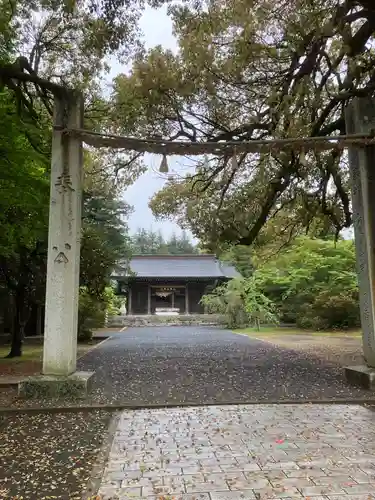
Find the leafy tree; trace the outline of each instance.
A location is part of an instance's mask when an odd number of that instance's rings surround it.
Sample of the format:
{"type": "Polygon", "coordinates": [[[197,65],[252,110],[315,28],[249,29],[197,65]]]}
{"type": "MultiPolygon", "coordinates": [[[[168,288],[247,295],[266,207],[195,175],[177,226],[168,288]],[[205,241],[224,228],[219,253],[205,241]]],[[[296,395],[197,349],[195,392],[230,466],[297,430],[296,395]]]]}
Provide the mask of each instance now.
{"type": "Polygon", "coordinates": [[[223,262],[227,262],[235,266],[237,270],[244,278],[248,278],[252,276],[254,269],[253,261],[254,248],[246,246],[236,245],[238,246],[232,246],[225,250],[220,254],[220,258],[223,262]]]}
{"type": "MultiPolygon", "coordinates": [[[[8,99],[8,95],[2,94],[0,102],[0,148],[4,153],[0,159],[0,187],[2,195],[0,199],[0,241],[0,280],[3,297],[13,312],[12,343],[9,357],[21,356],[24,330],[34,306],[44,306],[47,248],[48,212],[49,188],[48,159],[33,148],[25,135],[24,130],[30,130],[31,125],[25,125],[19,117],[13,104],[8,99]]],[[[99,195],[102,185],[95,187],[91,185],[89,190],[85,189],[83,219],[81,261],[81,283],[97,302],[103,295],[112,270],[119,259],[126,261],[128,254],[127,225],[124,221],[129,211],[129,207],[117,199],[115,190],[107,190],[107,196],[99,195]]]]}
{"type": "Polygon", "coordinates": [[[108,72],[110,68],[106,61],[109,56],[118,58],[120,62],[126,64],[132,55],[141,50],[141,34],[138,22],[146,4],[157,7],[163,4],[164,0],[150,0],[146,3],[142,0],[15,0],[0,0],[0,76],[2,83],[12,92],[18,103],[18,111],[25,117],[33,120],[37,124],[41,110],[52,114],[52,96],[61,95],[67,87],[80,89],[84,92],[86,108],[86,122],[90,128],[96,127],[98,118],[105,124],[108,114],[108,106],[104,106],[104,101],[101,96],[100,82],[103,72],[108,72]]]}
{"type": "MultiPolygon", "coordinates": [[[[313,0],[276,1],[271,4],[268,0],[207,2],[202,0],[175,5],[170,9],[180,50],[176,55],[159,47],[141,53],[135,61],[131,72],[116,78],[113,99],[116,111],[113,120],[118,130],[143,136],[197,142],[243,141],[263,139],[345,134],[344,108],[354,96],[373,95],[375,87],[374,58],[375,8],[371,0],[313,0]]],[[[323,237],[325,232],[338,234],[342,228],[351,226],[349,181],[346,157],[337,151],[302,154],[275,149],[265,154],[237,154],[237,162],[231,162],[227,154],[198,161],[198,168],[185,179],[170,181],[150,204],[156,216],[170,218],[187,228],[207,246],[216,249],[223,243],[253,244],[273,218],[287,233],[286,238],[300,235],[304,229],[319,225],[323,237]]]]}
{"type": "MultiPolygon", "coordinates": [[[[46,265],[52,97],[63,92],[56,84],[78,88],[85,93],[87,125],[93,127],[93,120],[104,114],[98,79],[101,71],[105,70],[104,58],[112,53],[126,59],[138,45],[136,22],[142,9],[142,4],[113,0],[80,2],[48,0],[20,0],[0,1],[0,79],[2,84],[0,92],[0,182],[1,194],[0,209],[0,286],[2,294],[14,309],[10,357],[21,355],[24,329],[33,306],[44,304],[46,265]]],[[[92,174],[91,184],[85,187],[81,264],[81,282],[89,294],[98,298],[103,296],[111,269],[119,258],[126,260],[128,250],[125,219],[129,208],[119,201],[114,189],[114,182],[119,183],[113,166],[114,175],[101,193],[106,180],[92,174]]],[[[93,173],[98,164],[108,173],[107,165],[100,165],[104,155],[86,154],[86,168],[93,173]]]]}
{"type": "Polygon", "coordinates": [[[130,208],[127,204],[116,198],[116,192],[110,192],[103,196],[95,191],[85,191],[84,196],[81,260],[81,284],[94,294],[100,294],[105,288],[108,283],[109,277],[115,266],[121,260],[124,264],[129,257],[130,247],[130,241],[127,234],[128,230],[126,222],[130,208]]]}
{"type": "Polygon", "coordinates": [[[138,229],[132,238],[132,252],[135,254],[147,255],[148,254],[161,254],[159,255],[168,254],[174,255],[183,254],[192,254],[197,253],[197,248],[192,243],[187,233],[184,230],[180,236],[174,233],[166,240],[164,238],[161,232],[155,232],[152,230],[138,229]]]}
{"type": "Polygon", "coordinates": [[[253,278],[235,278],[217,287],[210,293],[203,296],[201,302],[208,313],[214,313],[223,315],[226,324],[228,328],[237,328],[252,325],[259,329],[261,324],[278,324],[278,319],[273,302],[267,297],[262,292],[253,278]]]}
{"type": "Polygon", "coordinates": [[[78,323],[78,341],[84,341],[91,340],[93,329],[103,326],[105,322],[105,317],[106,313],[111,314],[118,314],[119,310],[118,298],[115,296],[113,288],[110,287],[106,287],[99,297],[97,295],[93,295],[87,287],[80,287],[79,300],[78,323]]]}
{"type": "Polygon", "coordinates": [[[256,262],[256,269],[254,276],[260,290],[271,300],[276,304],[281,317],[284,322],[294,322],[305,328],[332,328],[355,327],[360,325],[357,280],[355,262],[355,251],[353,241],[340,241],[336,242],[305,238],[298,238],[291,246],[269,260],[256,262]]]}
{"type": "Polygon", "coordinates": [[[49,110],[48,94],[53,88],[47,81],[72,85],[70,87],[95,90],[97,84],[96,79],[102,70],[106,69],[105,56],[116,54],[123,60],[129,57],[134,49],[139,47],[139,33],[137,22],[142,12],[142,3],[137,1],[129,2],[122,0],[91,0],[87,1],[57,0],[14,0],[10,2],[2,0],[1,30],[6,40],[12,35],[14,52],[25,54],[13,63],[13,69],[5,64],[0,68],[0,74],[5,84],[14,92],[22,106],[31,114],[37,110],[34,105],[33,95],[28,92],[29,88],[17,85],[10,77],[11,68],[25,82],[27,74],[35,84],[34,89],[49,110]]]}
{"type": "Polygon", "coordinates": [[[87,340],[91,337],[93,328],[103,325],[106,311],[114,307],[115,300],[113,291],[110,286],[110,276],[115,267],[121,262],[121,266],[125,266],[130,256],[130,239],[128,235],[127,219],[130,211],[129,205],[119,199],[119,192],[110,180],[97,182],[92,176],[87,176],[86,183],[83,199],[84,199],[82,222],[81,257],[80,268],[80,294],[79,301],[78,334],[79,340],[87,340]]]}
{"type": "Polygon", "coordinates": [[[260,290],[256,279],[250,278],[245,281],[244,292],[245,309],[248,315],[250,321],[259,331],[262,324],[272,324],[274,325],[278,323],[278,317],[276,311],[275,304],[260,290]]]}
{"type": "Polygon", "coordinates": [[[152,254],[157,253],[157,248],[164,243],[162,235],[156,233],[151,230],[149,231],[143,228],[139,228],[136,232],[132,237],[132,249],[133,253],[140,254],[152,254]]]}
{"type": "Polygon", "coordinates": [[[192,254],[197,253],[196,247],[192,243],[186,231],[182,231],[181,235],[178,235],[174,232],[166,242],[167,252],[173,255],[184,254],[192,254]]]}
{"type": "MultiPolygon", "coordinates": [[[[16,109],[8,91],[3,91],[0,95],[0,169],[0,235],[0,280],[7,291],[8,302],[13,305],[14,317],[12,343],[10,357],[20,355],[24,328],[28,320],[33,304],[39,304],[43,297],[45,282],[47,233],[49,184],[48,179],[48,165],[44,156],[35,150],[27,139],[27,135],[35,131],[17,116],[16,109]]],[[[38,137],[39,142],[44,140],[38,137]]]]}
{"type": "Polygon", "coordinates": [[[225,315],[228,326],[232,328],[251,324],[259,328],[260,324],[294,323],[303,328],[315,329],[350,328],[360,326],[358,290],[355,263],[355,251],[353,242],[341,240],[337,242],[326,240],[301,237],[270,259],[253,249],[252,261],[254,266],[253,273],[250,277],[232,280],[218,287],[211,293],[201,299],[208,312],[215,312],[225,315]]]}
{"type": "Polygon", "coordinates": [[[228,328],[234,328],[248,325],[249,317],[245,305],[245,280],[236,278],[216,287],[211,293],[204,295],[201,299],[201,303],[204,307],[207,313],[223,315],[224,320],[228,328]]]}

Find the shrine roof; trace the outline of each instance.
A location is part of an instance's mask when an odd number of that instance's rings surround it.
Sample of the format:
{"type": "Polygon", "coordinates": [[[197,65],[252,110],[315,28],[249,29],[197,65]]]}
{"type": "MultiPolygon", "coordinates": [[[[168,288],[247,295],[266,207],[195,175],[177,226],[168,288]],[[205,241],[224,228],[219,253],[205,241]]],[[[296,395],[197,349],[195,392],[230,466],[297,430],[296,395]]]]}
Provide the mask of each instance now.
{"type": "Polygon", "coordinates": [[[233,278],[241,276],[231,264],[219,261],[213,254],[191,254],[189,255],[134,255],[130,261],[130,268],[131,272],[127,271],[125,265],[119,265],[117,271],[114,272],[112,278],[131,277],[132,275],[136,278],[233,278]]]}

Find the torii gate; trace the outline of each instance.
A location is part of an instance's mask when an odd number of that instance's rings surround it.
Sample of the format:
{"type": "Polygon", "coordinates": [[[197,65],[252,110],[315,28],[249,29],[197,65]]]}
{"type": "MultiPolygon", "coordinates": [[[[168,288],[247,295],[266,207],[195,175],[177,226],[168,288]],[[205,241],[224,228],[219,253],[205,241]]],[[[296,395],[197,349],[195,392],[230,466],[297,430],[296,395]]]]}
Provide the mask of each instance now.
{"type": "Polygon", "coordinates": [[[124,147],[142,152],[150,151],[159,154],[221,154],[225,151],[230,153],[269,151],[276,146],[280,149],[298,148],[303,151],[313,148],[324,149],[349,148],[353,212],[360,293],[360,301],[365,365],[345,369],[348,378],[372,388],[375,378],[375,143],[374,139],[375,121],[375,101],[368,98],[357,98],[348,107],[346,112],[347,132],[346,136],[253,141],[241,143],[199,143],[167,142],[151,140],[140,140],[96,133],[83,130],[83,100],[81,94],[71,91],[55,97],[51,177],[47,277],[43,366],[43,375],[31,378],[19,385],[20,394],[28,395],[53,394],[57,392],[72,393],[86,392],[91,373],[76,372],[78,303],[83,162],[82,157],[82,140],[94,146],[124,147]]]}

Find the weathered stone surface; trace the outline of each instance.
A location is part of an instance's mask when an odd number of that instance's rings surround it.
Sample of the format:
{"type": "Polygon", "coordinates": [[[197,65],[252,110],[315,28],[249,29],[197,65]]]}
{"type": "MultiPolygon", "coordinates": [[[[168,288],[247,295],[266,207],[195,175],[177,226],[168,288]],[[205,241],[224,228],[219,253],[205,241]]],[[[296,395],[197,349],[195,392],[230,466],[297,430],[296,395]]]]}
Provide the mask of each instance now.
{"type": "Polygon", "coordinates": [[[358,365],[356,366],[345,367],[345,375],[348,382],[366,389],[375,390],[375,369],[369,367],[365,365],[358,365]]]}
{"type": "Polygon", "coordinates": [[[108,327],[122,327],[126,326],[130,327],[153,326],[187,326],[191,325],[196,326],[206,326],[223,324],[224,320],[221,315],[207,314],[193,314],[189,315],[141,315],[137,316],[133,315],[115,316],[108,317],[108,327]]]}
{"type": "Polygon", "coordinates": [[[46,287],[43,363],[43,374],[55,376],[67,376],[76,371],[78,309],[80,250],[83,171],[82,141],[79,137],[65,136],[62,129],[66,126],[80,128],[83,123],[83,96],[75,92],[55,100],[54,125],[52,136],[52,153],[50,179],[50,197],[46,287]]]}
{"type": "Polygon", "coordinates": [[[20,382],[27,378],[26,376],[18,375],[10,375],[6,376],[1,376],[0,379],[0,387],[5,388],[3,387],[7,387],[18,386],[20,382]]]}
{"type": "Polygon", "coordinates": [[[76,372],[66,377],[62,376],[56,376],[40,375],[28,377],[21,381],[18,386],[18,395],[26,398],[65,397],[85,397],[89,391],[90,387],[90,383],[94,372],[76,372]]]}
{"type": "MultiPolygon", "coordinates": [[[[364,356],[367,365],[375,368],[375,296],[374,292],[375,272],[375,255],[374,251],[375,231],[375,199],[373,194],[375,187],[374,156],[375,146],[363,148],[353,146],[348,150],[352,200],[353,226],[354,224],[358,281],[364,356]]],[[[361,97],[353,100],[346,109],[345,115],[346,133],[351,134],[364,134],[371,133],[375,125],[375,109],[374,100],[369,97],[361,97]]]]}
{"type": "Polygon", "coordinates": [[[371,500],[375,498],[375,427],[374,412],[363,407],[339,405],[265,405],[242,405],[126,411],[121,414],[99,493],[100,498],[124,498],[128,490],[138,498],[196,500],[295,499],[360,499],[371,500]],[[337,441],[331,446],[330,440],[336,437],[337,441]]]}

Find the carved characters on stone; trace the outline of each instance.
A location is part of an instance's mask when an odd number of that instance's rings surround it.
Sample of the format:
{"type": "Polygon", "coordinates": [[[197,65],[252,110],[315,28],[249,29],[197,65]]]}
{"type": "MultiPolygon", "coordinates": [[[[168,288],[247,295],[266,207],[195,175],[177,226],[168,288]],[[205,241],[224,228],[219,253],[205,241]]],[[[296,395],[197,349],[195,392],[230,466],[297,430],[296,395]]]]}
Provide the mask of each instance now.
{"type": "Polygon", "coordinates": [[[68,191],[74,191],[73,187],[72,186],[72,182],[70,174],[66,172],[63,172],[57,179],[55,186],[56,186],[59,193],[62,194],[68,191]]]}
{"type": "Polygon", "coordinates": [[[68,259],[65,254],[64,252],[59,252],[59,253],[54,260],[54,262],[58,263],[62,263],[64,264],[68,263],[68,259]]]}

